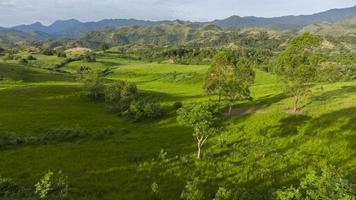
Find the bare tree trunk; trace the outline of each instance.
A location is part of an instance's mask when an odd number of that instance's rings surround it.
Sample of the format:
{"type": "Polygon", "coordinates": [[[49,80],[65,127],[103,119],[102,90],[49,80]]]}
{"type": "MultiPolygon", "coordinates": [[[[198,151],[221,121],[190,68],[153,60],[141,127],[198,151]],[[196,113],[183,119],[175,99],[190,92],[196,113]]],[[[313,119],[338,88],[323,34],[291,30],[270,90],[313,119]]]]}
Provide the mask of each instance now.
{"type": "Polygon", "coordinates": [[[199,142],[198,144],[198,150],[197,155],[197,159],[200,159],[201,157],[201,146],[199,142]]]}
{"type": "Polygon", "coordinates": [[[298,109],[299,97],[296,95],[294,98],[294,107],[293,111],[296,112],[297,112],[299,108],[298,109]]]}
{"type": "Polygon", "coordinates": [[[230,104],[229,107],[229,117],[231,117],[232,111],[232,104],[230,104]]]}
{"type": "Polygon", "coordinates": [[[201,136],[203,137],[198,138],[197,136],[196,140],[197,138],[197,149],[198,147],[197,155],[197,159],[201,159],[201,157],[202,147],[205,142],[207,138],[208,137],[201,136]]]}

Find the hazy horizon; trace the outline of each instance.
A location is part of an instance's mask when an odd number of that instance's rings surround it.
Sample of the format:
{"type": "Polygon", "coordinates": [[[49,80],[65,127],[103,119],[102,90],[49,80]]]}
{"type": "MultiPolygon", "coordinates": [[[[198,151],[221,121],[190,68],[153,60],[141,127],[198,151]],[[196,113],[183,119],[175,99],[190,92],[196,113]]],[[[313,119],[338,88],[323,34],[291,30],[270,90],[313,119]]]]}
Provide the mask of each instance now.
{"type": "Polygon", "coordinates": [[[144,1],[133,0],[129,1],[125,0],[116,1],[110,0],[104,0],[99,2],[88,0],[67,0],[47,2],[44,0],[34,0],[30,2],[23,0],[0,0],[0,26],[5,27],[10,27],[22,24],[30,24],[38,22],[48,26],[57,20],[62,20],[75,19],[83,22],[98,21],[105,19],[134,19],[155,21],[166,20],[173,20],[177,19],[191,21],[208,21],[216,19],[223,19],[235,15],[241,16],[274,17],[293,15],[307,15],[321,12],[337,8],[345,8],[355,6],[356,4],[355,0],[329,0],[325,1],[319,0],[301,0],[297,2],[288,2],[281,0],[253,0],[248,2],[240,0],[236,1],[232,0],[222,0],[218,2],[210,0],[198,0],[193,2],[188,0],[179,1],[177,0],[142,0],[144,1]]]}

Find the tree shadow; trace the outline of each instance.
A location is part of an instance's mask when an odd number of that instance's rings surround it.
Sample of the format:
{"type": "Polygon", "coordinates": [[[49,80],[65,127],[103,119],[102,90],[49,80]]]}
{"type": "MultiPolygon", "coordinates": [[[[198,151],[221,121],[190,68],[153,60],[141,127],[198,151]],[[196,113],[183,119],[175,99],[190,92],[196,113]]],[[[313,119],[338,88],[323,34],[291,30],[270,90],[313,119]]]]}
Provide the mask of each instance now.
{"type": "Polygon", "coordinates": [[[148,95],[161,101],[166,101],[170,102],[183,101],[190,99],[192,99],[203,98],[204,96],[203,94],[197,95],[173,95],[161,92],[155,91],[143,90],[145,91],[142,91],[143,94],[148,95]]]}
{"type": "MultiPolygon", "coordinates": [[[[278,95],[271,96],[273,95],[268,95],[257,100],[252,101],[239,104],[233,107],[232,112],[232,116],[245,116],[259,112],[263,112],[263,110],[271,106],[271,105],[279,102],[286,98],[287,97],[283,94],[278,94],[278,95]]],[[[230,115],[226,111],[225,114],[225,116],[229,116],[230,115]]],[[[228,107],[226,107],[223,109],[228,111],[228,107]]]]}
{"type": "Polygon", "coordinates": [[[356,93],[356,86],[343,86],[339,89],[338,89],[330,91],[324,92],[320,95],[316,96],[314,96],[310,98],[311,102],[314,101],[320,101],[331,100],[337,98],[341,98],[345,97],[350,93],[356,93]]]}
{"type": "Polygon", "coordinates": [[[324,114],[317,118],[314,118],[309,124],[305,132],[306,135],[315,135],[321,132],[328,127],[336,127],[341,131],[352,131],[356,133],[356,107],[352,107],[324,114]]]}
{"type": "Polygon", "coordinates": [[[298,128],[304,125],[313,118],[309,117],[311,116],[303,115],[290,115],[289,117],[283,118],[279,120],[279,125],[275,126],[271,126],[266,128],[266,132],[271,134],[272,137],[283,137],[290,136],[298,134],[298,128]]]}
{"type": "Polygon", "coordinates": [[[106,67],[114,67],[122,65],[122,64],[114,62],[106,61],[95,61],[98,63],[102,64],[106,67]]]}

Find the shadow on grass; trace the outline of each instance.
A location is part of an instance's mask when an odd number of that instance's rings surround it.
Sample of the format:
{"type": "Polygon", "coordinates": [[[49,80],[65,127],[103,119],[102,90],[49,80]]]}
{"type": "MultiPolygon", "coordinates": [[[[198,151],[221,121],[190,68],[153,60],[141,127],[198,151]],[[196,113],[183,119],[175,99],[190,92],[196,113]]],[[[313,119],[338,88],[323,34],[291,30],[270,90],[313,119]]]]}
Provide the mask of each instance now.
{"type": "Polygon", "coordinates": [[[265,131],[272,134],[270,135],[273,137],[285,137],[294,135],[298,134],[298,129],[307,123],[312,119],[310,116],[304,115],[290,115],[289,117],[283,118],[279,120],[279,124],[280,125],[267,127],[264,131],[265,131]]]}
{"type": "MultiPolygon", "coordinates": [[[[259,112],[263,112],[263,110],[267,108],[273,104],[277,103],[286,98],[287,97],[283,94],[278,94],[280,95],[273,95],[275,96],[270,95],[266,96],[254,101],[243,103],[236,105],[232,110],[232,116],[245,116],[259,112]]],[[[226,110],[225,115],[225,116],[229,116],[229,115],[226,110]]],[[[223,109],[228,110],[228,106],[223,109]]]]}
{"type": "MultiPolygon", "coordinates": [[[[306,135],[316,135],[319,133],[324,132],[325,129],[329,127],[337,127],[339,131],[353,131],[356,135],[356,107],[352,107],[324,114],[317,118],[314,118],[309,124],[306,130],[306,135]]],[[[332,134],[336,134],[338,133],[334,133],[332,134]]],[[[329,135],[324,135],[327,136],[329,135]]]]}
{"type": "Polygon", "coordinates": [[[341,98],[346,96],[350,93],[356,93],[356,86],[343,86],[339,89],[338,89],[330,91],[324,92],[320,95],[312,97],[310,99],[311,103],[313,101],[322,101],[329,100],[337,98],[341,98]]]}
{"type": "Polygon", "coordinates": [[[143,92],[143,94],[152,96],[152,97],[157,99],[161,101],[173,101],[171,102],[184,101],[190,99],[203,98],[204,96],[203,94],[197,95],[173,95],[161,92],[153,91],[148,91],[146,90],[141,92],[143,92]]]}

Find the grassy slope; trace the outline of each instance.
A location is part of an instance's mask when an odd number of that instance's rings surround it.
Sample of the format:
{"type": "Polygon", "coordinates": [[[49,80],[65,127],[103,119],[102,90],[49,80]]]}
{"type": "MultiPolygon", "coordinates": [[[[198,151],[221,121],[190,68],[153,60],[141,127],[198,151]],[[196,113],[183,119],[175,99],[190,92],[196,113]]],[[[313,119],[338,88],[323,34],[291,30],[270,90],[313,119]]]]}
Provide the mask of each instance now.
{"type": "MultiPolygon", "coordinates": [[[[62,170],[69,176],[74,195],[81,199],[145,199],[152,182],[152,175],[135,171],[139,164],[155,157],[162,148],[168,152],[169,156],[194,154],[195,149],[190,130],[181,127],[176,124],[174,116],[170,115],[161,121],[139,123],[135,124],[107,112],[103,104],[90,102],[81,96],[81,89],[72,81],[65,79],[55,82],[57,75],[13,65],[0,64],[0,72],[15,79],[19,78],[27,80],[15,87],[4,86],[0,93],[0,131],[13,131],[20,135],[42,135],[46,130],[58,127],[72,127],[78,125],[95,135],[110,125],[116,134],[107,138],[96,138],[70,143],[23,146],[0,151],[0,174],[14,179],[28,186],[32,186],[47,169],[62,170]]],[[[274,76],[258,71],[256,83],[252,90],[254,102],[245,102],[236,106],[245,110],[226,122],[230,134],[223,133],[210,141],[207,156],[215,158],[217,167],[226,163],[239,163],[216,169],[225,176],[241,180],[236,184],[242,188],[263,188],[267,182],[274,186],[288,185],[300,176],[308,165],[327,160],[345,170],[349,176],[356,173],[355,144],[355,104],[356,100],[355,83],[338,83],[325,86],[323,90],[316,88],[312,98],[312,103],[306,105],[303,115],[288,115],[289,100],[283,96],[274,76]],[[249,170],[253,171],[248,179],[243,177],[249,170]]],[[[139,88],[157,93],[167,105],[175,101],[185,101],[209,100],[202,94],[202,82],[207,66],[185,66],[169,64],[148,64],[108,58],[99,58],[99,65],[101,59],[106,61],[105,67],[113,67],[114,73],[110,75],[110,79],[122,79],[138,83],[139,88]]],[[[158,181],[163,189],[165,199],[177,199],[184,184],[180,179],[172,180],[168,178],[158,181]]],[[[73,63],[67,69],[74,69],[84,63],[73,63]]]]}

